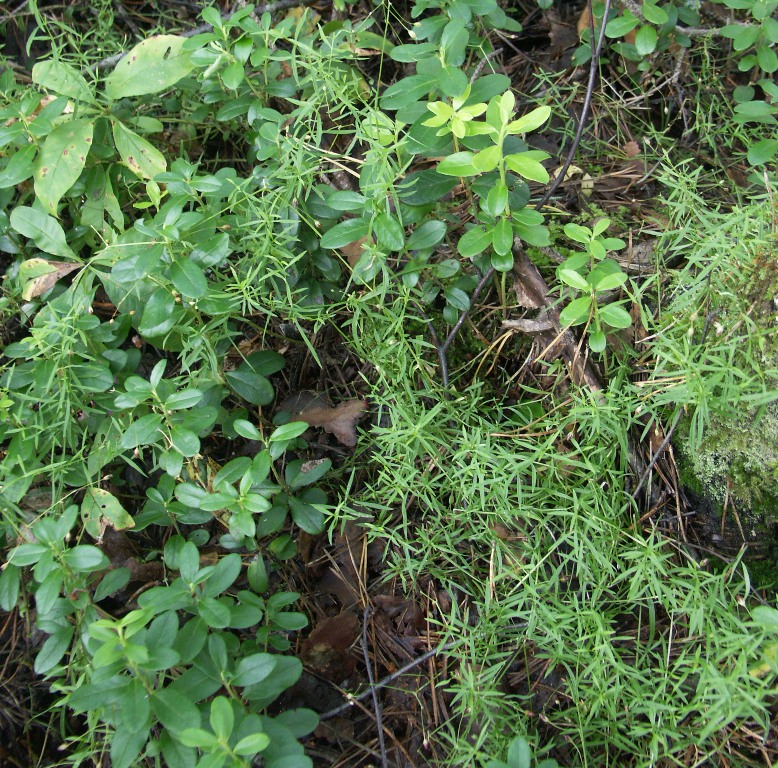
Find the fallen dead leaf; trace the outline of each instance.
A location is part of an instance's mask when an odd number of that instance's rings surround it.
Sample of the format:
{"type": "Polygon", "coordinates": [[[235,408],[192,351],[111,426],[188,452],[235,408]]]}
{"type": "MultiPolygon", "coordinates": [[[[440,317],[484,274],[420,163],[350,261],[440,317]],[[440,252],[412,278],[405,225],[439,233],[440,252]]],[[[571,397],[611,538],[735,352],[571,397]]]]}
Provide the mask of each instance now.
{"type": "Polygon", "coordinates": [[[360,621],[351,610],[345,610],[336,616],[326,618],[318,622],[307,639],[303,642],[301,656],[304,664],[326,679],[340,683],[351,676],[357,659],[348,651],[359,637],[360,621]]]}
{"type": "Polygon", "coordinates": [[[637,158],[640,155],[641,151],[640,145],[634,141],[628,141],[622,148],[622,150],[629,159],[637,158]]]}
{"type": "Polygon", "coordinates": [[[298,420],[303,421],[314,427],[322,428],[327,432],[334,435],[339,442],[348,447],[354,447],[357,442],[356,425],[363,416],[367,410],[367,401],[359,399],[352,399],[344,401],[336,406],[330,406],[325,398],[321,395],[309,392],[302,392],[285,399],[278,410],[290,411],[292,420],[298,420]]]}
{"type": "Polygon", "coordinates": [[[350,243],[338,249],[342,255],[346,258],[351,268],[354,268],[364,252],[364,246],[367,244],[372,244],[372,238],[365,236],[352,243],[350,243]]]}

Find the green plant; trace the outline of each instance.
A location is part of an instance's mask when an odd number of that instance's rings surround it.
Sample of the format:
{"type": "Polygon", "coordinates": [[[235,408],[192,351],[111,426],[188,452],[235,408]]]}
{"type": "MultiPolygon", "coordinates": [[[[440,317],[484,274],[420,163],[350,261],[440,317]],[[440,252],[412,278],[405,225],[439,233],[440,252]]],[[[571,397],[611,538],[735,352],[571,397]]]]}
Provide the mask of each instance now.
{"type": "Polygon", "coordinates": [[[605,328],[620,329],[628,327],[633,323],[629,313],[616,303],[609,303],[600,308],[598,299],[605,294],[624,285],[628,278],[616,260],[605,257],[607,252],[624,248],[626,244],[621,239],[601,237],[610,224],[610,219],[602,218],[593,224],[592,228],[572,223],[565,225],[564,232],[568,238],[585,246],[586,251],[567,258],[557,269],[557,274],[561,282],[584,295],[570,301],[560,313],[560,323],[565,326],[573,326],[586,323],[591,329],[589,335],[589,345],[593,352],[602,352],[606,345],[605,328]]]}
{"type": "MultiPolygon", "coordinates": [[[[532,750],[527,741],[522,737],[517,736],[510,743],[505,761],[499,760],[491,760],[486,763],[486,768],[531,768],[533,763],[532,750]]],[[[546,759],[536,763],[537,768],[557,768],[557,761],[553,759],[546,759]]]]}

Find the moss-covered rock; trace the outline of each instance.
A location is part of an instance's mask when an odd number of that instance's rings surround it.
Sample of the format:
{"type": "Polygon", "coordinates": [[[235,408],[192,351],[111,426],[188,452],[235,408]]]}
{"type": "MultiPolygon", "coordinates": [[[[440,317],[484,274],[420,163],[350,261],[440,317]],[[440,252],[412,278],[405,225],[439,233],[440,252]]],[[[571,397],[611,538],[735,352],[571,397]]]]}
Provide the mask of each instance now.
{"type": "Polygon", "coordinates": [[[708,403],[709,418],[700,441],[693,431],[690,419],[682,419],[674,440],[682,484],[697,510],[698,530],[708,534],[714,548],[737,552],[745,541],[749,546],[749,554],[778,559],[778,398],[778,326],[778,261],[774,242],[768,241],[751,251],[746,248],[735,256],[738,268],[726,273],[728,257],[721,258],[717,265],[721,283],[727,290],[709,292],[706,297],[708,312],[706,323],[710,331],[700,356],[707,361],[717,361],[708,367],[735,384],[722,388],[729,396],[708,403]],[[747,398],[733,404],[730,398],[746,380],[762,389],[760,399],[767,404],[755,409],[747,398]]]}
{"type": "Polygon", "coordinates": [[[701,528],[709,533],[712,543],[723,549],[737,551],[744,542],[749,544],[752,555],[767,556],[778,547],[778,403],[772,403],[761,411],[753,411],[729,418],[713,415],[699,448],[692,452],[687,445],[688,425],[681,424],[676,441],[681,480],[687,494],[691,496],[700,518],[701,528]]]}

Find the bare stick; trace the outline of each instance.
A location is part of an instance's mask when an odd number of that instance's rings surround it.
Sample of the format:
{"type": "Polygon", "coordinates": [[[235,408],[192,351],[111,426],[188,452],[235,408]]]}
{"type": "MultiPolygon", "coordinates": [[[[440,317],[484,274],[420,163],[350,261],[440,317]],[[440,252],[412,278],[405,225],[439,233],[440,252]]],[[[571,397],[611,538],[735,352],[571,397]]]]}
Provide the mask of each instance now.
{"type": "Polygon", "coordinates": [[[364,700],[373,695],[373,689],[379,690],[390,685],[396,680],[405,674],[438,654],[452,649],[457,643],[449,642],[438,646],[426,652],[419,657],[410,661],[389,675],[383,678],[358,695],[349,697],[348,701],[341,705],[325,712],[319,716],[322,721],[331,719],[351,709],[356,703],[364,700]]]}
{"type": "Polygon", "coordinates": [[[382,768],[389,768],[388,759],[383,728],[381,703],[378,698],[378,690],[375,684],[373,669],[370,659],[368,647],[368,622],[371,612],[369,601],[365,608],[363,615],[362,645],[363,655],[366,666],[371,695],[373,700],[373,704],[381,758],[382,768]]]}

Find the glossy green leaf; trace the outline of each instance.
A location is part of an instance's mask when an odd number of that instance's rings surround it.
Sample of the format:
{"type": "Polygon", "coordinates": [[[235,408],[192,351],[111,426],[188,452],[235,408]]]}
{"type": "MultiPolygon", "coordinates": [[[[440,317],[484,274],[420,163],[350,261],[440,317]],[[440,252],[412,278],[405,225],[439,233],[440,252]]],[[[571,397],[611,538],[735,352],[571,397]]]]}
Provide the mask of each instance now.
{"type": "Polygon", "coordinates": [[[18,206],[11,211],[10,222],[12,228],[25,237],[31,239],[40,250],[56,256],[67,257],[75,259],[76,255],[68,245],[64,230],[56,219],[36,209],[25,206],[18,206]]]}
{"type": "Polygon", "coordinates": [[[373,231],[377,241],[381,246],[389,251],[400,251],[403,247],[405,243],[404,231],[400,222],[390,214],[382,212],[376,216],[373,226],[373,231]]]}
{"type": "Polygon", "coordinates": [[[231,736],[234,725],[234,713],[230,702],[225,696],[218,696],[211,701],[210,714],[210,724],[214,732],[219,739],[225,741],[231,736]]]}
{"type": "Polygon", "coordinates": [[[390,86],[382,95],[380,101],[381,108],[385,110],[396,110],[409,105],[427,96],[437,83],[437,75],[429,74],[418,74],[404,78],[390,86]]]}
{"type": "Polygon", "coordinates": [[[38,150],[37,145],[31,144],[13,153],[10,157],[6,165],[0,172],[0,189],[13,187],[28,179],[33,175],[35,158],[38,150]]]}
{"type": "Polygon", "coordinates": [[[292,518],[296,525],[305,532],[311,535],[316,535],[322,532],[324,528],[324,517],[323,512],[310,504],[295,497],[290,497],[289,502],[289,506],[292,518]]]}
{"type": "Polygon", "coordinates": [[[197,405],[203,397],[203,392],[196,388],[187,388],[172,394],[165,399],[165,408],[169,410],[177,410],[191,408],[197,405]]]}
{"type": "Polygon", "coordinates": [[[509,253],[502,254],[492,253],[490,261],[492,266],[497,272],[506,273],[512,269],[514,264],[514,257],[512,251],[507,252],[509,253]]]}
{"type": "Polygon", "coordinates": [[[550,106],[543,106],[535,109],[512,122],[508,126],[508,132],[512,134],[524,134],[535,130],[541,126],[549,119],[551,112],[550,106]]]}
{"type": "Polygon", "coordinates": [[[468,77],[462,70],[455,66],[445,65],[437,72],[437,84],[441,92],[446,96],[453,98],[460,96],[468,86],[468,77]]]}
{"type": "Polygon", "coordinates": [[[605,35],[609,38],[616,38],[623,37],[637,27],[641,21],[629,11],[625,11],[623,15],[615,17],[608,22],[605,29],[605,35]]]}
{"type": "Polygon", "coordinates": [[[661,7],[652,2],[644,1],[641,7],[643,15],[647,22],[654,24],[661,25],[665,24],[669,18],[667,12],[661,7]]]}
{"type": "Polygon", "coordinates": [[[248,420],[238,419],[233,422],[233,428],[237,434],[251,440],[262,440],[262,435],[255,425],[248,420]]]}
{"type": "Polygon", "coordinates": [[[778,55],[773,48],[765,44],[757,46],[756,55],[757,63],[765,73],[772,74],[778,70],[778,55]]]}
{"type": "Polygon", "coordinates": [[[120,441],[122,448],[126,449],[130,449],[157,442],[161,440],[161,434],[160,429],[162,421],[161,415],[153,413],[146,415],[135,421],[133,421],[123,434],[120,441]]]}
{"type": "Polygon", "coordinates": [[[268,443],[285,442],[296,438],[303,434],[310,427],[305,421],[295,421],[279,426],[273,431],[268,439],[268,443]]]}
{"type": "Polygon", "coordinates": [[[510,221],[506,218],[501,218],[495,225],[493,229],[492,243],[495,253],[500,256],[504,256],[511,253],[513,244],[513,229],[510,221]]]}
{"type": "Polygon", "coordinates": [[[131,680],[122,693],[120,701],[121,720],[124,726],[131,732],[136,732],[147,728],[151,709],[147,693],[140,680],[136,678],[131,680]]]}
{"type": "Polygon", "coordinates": [[[766,163],[773,159],[778,153],[778,139],[762,139],[751,146],[748,151],[747,155],[747,159],[750,165],[754,166],[766,163]]]}
{"type": "Polygon", "coordinates": [[[192,431],[179,426],[173,426],[170,431],[170,438],[174,449],[180,453],[185,457],[194,457],[200,452],[200,441],[197,435],[192,431]]]}
{"type": "Polygon", "coordinates": [[[472,157],[472,165],[478,172],[488,172],[494,170],[498,165],[502,157],[502,149],[498,146],[491,146],[479,152],[472,157]]]}
{"type": "Polygon", "coordinates": [[[558,270],[558,276],[561,281],[567,285],[582,291],[588,291],[590,288],[589,284],[583,276],[576,271],[562,268],[558,270]]]}
{"type": "Polygon", "coordinates": [[[224,376],[229,386],[241,397],[248,402],[255,405],[266,405],[273,401],[274,394],[273,387],[265,377],[257,373],[247,366],[243,365],[236,370],[225,372],[224,376]]]}
{"type": "Polygon", "coordinates": [[[494,185],[489,191],[485,199],[482,199],[482,207],[489,215],[496,218],[504,212],[509,202],[509,191],[506,185],[501,180],[497,180],[494,185]]]}
{"type": "Polygon", "coordinates": [[[507,758],[509,764],[511,768],[531,768],[532,760],[532,751],[528,742],[522,737],[515,737],[511,742],[509,746],[507,758]]]}
{"type": "Polygon", "coordinates": [[[264,751],[270,744],[270,737],[264,733],[252,733],[239,741],[233,749],[236,755],[249,756],[264,751]]]}
{"type": "Polygon", "coordinates": [[[425,221],[421,226],[416,228],[406,242],[406,248],[409,250],[419,250],[431,248],[439,244],[445,237],[448,228],[444,222],[436,220],[425,221]]]}
{"type": "Polygon", "coordinates": [[[19,598],[21,581],[19,568],[13,565],[6,563],[5,567],[0,571],[0,609],[7,612],[12,611],[15,607],[19,598]]]}
{"type": "Polygon", "coordinates": [[[433,169],[426,170],[409,174],[399,188],[399,195],[401,200],[408,205],[424,205],[436,202],[444,197],[459,183],[457,179],[442,175],[433,169]]]}
{"type": "Polygon", "coordinates": [[[153,291],[144,308],[137,329],[143,335],[149,337],[161,336],[169,332],[174,326],[177,319],[174,313],[176,302],[169,290],[163,287],[159,287],[153,291]]]}
{"type": "Polygon", "coordinates": [[[606,348],[606,335],[601,331],[595,331],[589,335],[589,346],[592,351],[596,353],[601,353],[606,348]]]}
{"type": "Polygon", "coordinates": [[[444,297],[449,304],[459,311],[467,311],[470,307],[470,298],[467,292],[456,286],[451,286],[444,291],[444,297]]]}
{"type": "Polygon", "coordinates": [[[640,56],[647,56],[654,52],[656,48],[658,37],[655,28],[649,25],[643,25],[636,34],[634,44],[637,51],[640,56]]]}
{"type": "Polygon", "coordinates": [[[604,323],[613,328],[620,329],[629,328],[632,324],[632,319],[627,311],[622,307],[614,304],[610,304],[603,307],[599,310],[599,317],[604,323]]]}
{"type": "Polygon", "coordinates": [[[202,268],[193,261],[186,257],[182,257],[173,261],[171,265],[171,279],[174,286],[183,296],[193,299],[197,299],[205,295],[209,286],[202,268]]]}
{"type": "Polygon", "coordinates": [[[36,654],[34,665],[34,670],[37,674],[44,675],[56,666],[62,659],[70,646],[75,629],[74,625],[73,626],[58,627],[56,631],[48,637],[36,654]]]}
{"type": "Polygon", "coordinates": [[[136,760],[147,740],[149,735],[146,729],[139,730],[134,732],[123,726],[118,728],[111,734],[110,747],[110,755],[112,768],[130,768],[136,764],[136,760]]]}
{"type": "Polygon", "coordinates": [[[586,295],[575,299],[568,304],[562,311],[559,318],[560,324],[565,327],[582,324],[588,320],[591,312],[592,301],[590,296],[586,295]]]}
{"type": "Polygon", "coordinates": [[[110,564],[108,559],[101,549],[95,546],[89,545],[78,545],[65,551],[63,555],[63,561],[73,570],[83,572],[92,572],[106,567],[110,564]]]}
{"type": "Polygon", "coordinates": [[[481,253],[491,246],[492,240],[492,227],[477,224],[463,234],[460,238],[457,245],[457,249],[461,256],[468,258],[475,256],[481,253]]]}
{"type": "Polygon", "coordinates": [[[194,66],[190,60],[190,54],[182,49],[186,41],[184,37],[172,35],[157,35],[144,40],[128,52],[116,66],[105,82],[105,93],[108,98],[113,100],[126,97],[157,93],[172,86],[192,71],[194,66]]]}
{"type": "Polygon", "coordinates": [[[320,242],[322,248],[331,249],[340,248],[357,241],[367,236],[370,228],[370,220],[363,217],[359,217],[346,220],[337,224],[325,233],[322,237],[320,242]]]}
{"type": "Polygon", "coordinates": [[[439,48],[435,43],[418,43],[416,44],[406,44],[394,46],[389,55],[392,60],[403,63],[410,63],[429,58],[437,52],[439,48]]]}
{"type": "Polygon", "coordinates": [[[442,160],[437,167],[437,173],[449,176],[467,177],[476,175],[481,172],[473,163],[474,156],[472,152],[466,151],[462,151],[450,155],[442,160]]]}
{"type": "Polygon", "coordinates": [[[153,713],[166,728],[173,733],[177,734],[188,728],[195,728],[199,726],[201,721],[199,712],[195,704],[187,697],[169,688],[164,688],[153,691],[150,702],[153,713]]]}

